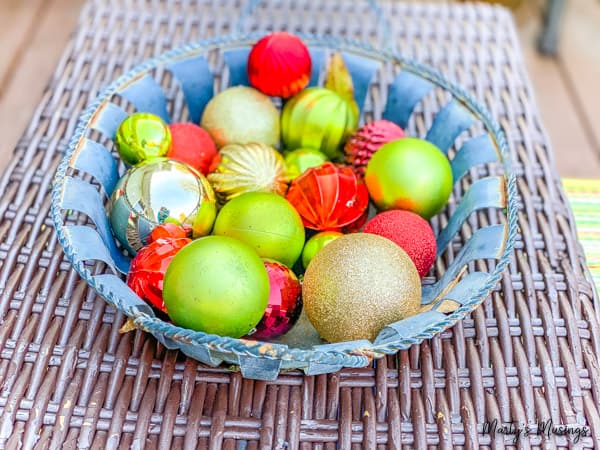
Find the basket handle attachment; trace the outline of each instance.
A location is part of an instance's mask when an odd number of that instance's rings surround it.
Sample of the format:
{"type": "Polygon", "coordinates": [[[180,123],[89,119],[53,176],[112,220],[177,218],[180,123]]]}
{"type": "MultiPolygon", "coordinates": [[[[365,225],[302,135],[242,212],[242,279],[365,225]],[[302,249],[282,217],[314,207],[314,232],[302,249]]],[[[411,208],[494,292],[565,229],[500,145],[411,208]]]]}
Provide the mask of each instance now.
{"type": "MultiPolygon", "coordinates": [[[[384,13],[377,0],[363,0],[367,2],[370,8],[371,12],[375,15],[377,23],[382,31],[380,35],[380,47],[385,50],[393,50],[393,43],[391,31],[391,26],[389,22],[385,17],[384,13]]],[[[264,0],[248,0],[245,6],[242,10],[237,24],[234,29],[234,34],[243,35],[247,20],[254,14],[256,10],[264,0]]]]}

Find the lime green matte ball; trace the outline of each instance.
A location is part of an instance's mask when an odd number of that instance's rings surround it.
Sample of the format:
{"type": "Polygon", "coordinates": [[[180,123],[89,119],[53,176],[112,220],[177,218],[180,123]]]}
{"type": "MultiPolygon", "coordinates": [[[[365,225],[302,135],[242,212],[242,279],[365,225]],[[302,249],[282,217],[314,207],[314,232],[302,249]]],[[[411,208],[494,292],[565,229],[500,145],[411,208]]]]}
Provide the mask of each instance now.
{"type": "Polygon", "coordinates": [[[452,190],[453,180],[451,167],[447,158],[436,146],[425,140],[414,138],[404,138],[384,144],[372,157],[367,166],[365,174],[365,180],[370,197],[380,210],[399,209],[412,211],[427,219],[440,212],[446,204],[452,190]]]}
{"type": "Polygon", "coordinates": [[[305,238],[305,232],[301,218],[292,205],[284,198],[274,193],[262,192],[250,192],[238,196],[226,203],[217,216],[213,230],[213,234],[235,238],[251,246],[262,258],[270,258],[292,267],[299,257],[303,249],[305,238]]]}
{"type": "Polygon", "coordinates": [[[223,336],[240,337],[245,335],[256,326],[261,319],[268,303],[269,293],[269,280],[267,272],[261,259],[250,246],[231,238],[219,236],[208,236],[192,242],[179,251],[169,265],[164,278],[163,295],[168,315],[176,325],[190,329],[223,336]]]}
{"type": "Polygon", "coordinates": [[[171,145],[172,139],[169,127],[161,118],[153,114],[147,113],[134,113],[128,117],[120,124],[115,137],[115,145],[122,160],[127,164],[131,166],[135,165],[143,161],[163,156],[167,153],[171,145]]]}
{"type": "Polygon", "coordinates": [[[305,172],[307,169],[318,166],[324,163],[328,160],[327,156],[318,150],[307,148],[303,148],[301,149],[297,149],[286,153],[285,155],[286,175],[290,181],[296,178],[305,172]]]}
{"type": "Polygon", "coordinates": [[[344,235],[342,233],[334,231],[323,231],[312,236],[306,243],[302,253],[302,263],[304,268],[306,269],[313,258],[321,249],[334,240],[344,235]]]}

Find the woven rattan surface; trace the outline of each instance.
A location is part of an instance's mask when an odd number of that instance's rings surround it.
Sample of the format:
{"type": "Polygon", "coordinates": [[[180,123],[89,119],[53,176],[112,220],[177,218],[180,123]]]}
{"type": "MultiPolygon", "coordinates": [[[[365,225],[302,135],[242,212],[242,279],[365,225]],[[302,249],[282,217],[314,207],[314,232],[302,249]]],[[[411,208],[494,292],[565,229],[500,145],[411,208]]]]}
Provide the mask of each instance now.
{"type": "MultiPolygon", "coordinates": [[[[0,263],[0,448],[9,448],[274,448],[397,448],[403,445],[418,448],[474,448],[513,445],[514,436],[484,433],[483,421],[515,422],[518,427],[543,421],[588,427],[578,445],[600,449],[600,349],[599,304],[588,278],[572,220],[532,98],[510,15],[504,10],[482,5],[381,5],[392,25],[393,43],[406,55],[435,67],[476,95],[503,125],[513,152],[521,202],[520,233],[512,263],[494,294],[463,323],[425,343],[378,362],[372,367],[313,377],[290,371],[273,382],[243,380],[240,374],[206,367],[164,349],[143,332],[118,333],[123,319],[82,282],[64,259],[48,218],[52,176],[82,108],[94,98],[99,89],[138,62],[181,43],[230,32],[243,2],[232,0],[206,2],[129,0],[110,4],[90,1],[83,10],[81,22],[1,182],[0,263]]],[[[358,2],[275,2],[247,22],[247,30],[288,27],[306,32],[330,33],[372,42],[379,37],[374,14],[358,2]]],[[[522,446],[568,447],[574,441],[561,435],[532,433],[516,440],[522,446]]]]}

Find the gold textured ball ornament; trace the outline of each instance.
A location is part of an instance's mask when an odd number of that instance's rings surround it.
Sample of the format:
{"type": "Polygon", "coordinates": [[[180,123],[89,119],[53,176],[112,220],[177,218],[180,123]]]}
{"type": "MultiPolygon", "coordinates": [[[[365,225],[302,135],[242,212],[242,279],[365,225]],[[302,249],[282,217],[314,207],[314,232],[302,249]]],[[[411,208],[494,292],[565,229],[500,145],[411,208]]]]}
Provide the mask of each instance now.
{"type": "Polygon", "coordinates": [[[241,194],[248,192],[270,192],[285,195],[287,188],[286,166],[282,155],[272,147],[257,143],[248,144],[229,144],[219,151],[221,160],[215,171],[207,177],[213,188],[220,203],[224,203],[241,194]]]}
{"type": "Polygon", "coordinates": [[[380,236],[361,233],[355,233],[340,237],[327,245],[315,255],[305,273],[303,284],[303,295],[304,307],[308,317],[322,338],[330,342],[338,342],[365,339],[374,340],[383,327],[417,313],[421,302],[421,289],[420,278],[414,265],[406,253],[393,242],[380,236]]]}

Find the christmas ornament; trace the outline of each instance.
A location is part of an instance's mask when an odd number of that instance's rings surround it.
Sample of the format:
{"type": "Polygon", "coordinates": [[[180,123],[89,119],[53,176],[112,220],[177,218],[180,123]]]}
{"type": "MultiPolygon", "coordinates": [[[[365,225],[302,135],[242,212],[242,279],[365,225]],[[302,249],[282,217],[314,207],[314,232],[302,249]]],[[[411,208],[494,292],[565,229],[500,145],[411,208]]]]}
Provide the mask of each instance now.
{"type": "Polygon", "coordinates": [[[282,138],[286,148],[310,148],[319,150],[332,159],[341,156],[341,147],[349,135],[355,130],[358,123],[358,109],[354,108],[351,102],[345,99],[335,92],[326,88],[312,87],[299,92],[284,105],[281,121],[282,138]]]}
{"type": "Polygon", "coordinates": [[[236,86],[224,90],[211,99],[207,105],[202,116],[201,125],[211,136],[219,148],[231,143],[243,144],[256,142],[275,147],[279,144],[280,135],[279,112],[269,97],[252,88],[244,86],[236,86]]]}
{"type": "Polygon", "coordinates": [[[311,74],[311,58],[307,47],[299,37],[285,32],[275,32],[262,38],[253,46],[248,59],[248,78],[251,85],[266,95],[287,98],[292,96],[303,89],[308,84],[311,74]]]}
{"type": "Polygon", "coordinates": [[[243,194],[226,203],[219,213],[215,222],[213,234],[232,237],[248,244],[263,258],[270,258],[292,267],[300,255],[304,245],[305,233],[301,218],[291,204],[284,198],[276,194],[263,192],[253,192],[243,194]]]}
{"type": "Polygon", "coordinates": [[[128,117],[120,124],[115,137],[115,145],[121,159],[127,164],[131,166],[135,165],[143,161],[158,157],[164,156],[168,151],[171,145],[171,135],[168,125],[159,117],[149,113],[134,113],[128,117]]]}
{"type": "Polygon", "coordinates": [[[392,122],[382,119],[366,124],[354,133],[346,143],[344,149],[346,156],[346,162],[354,168],[357,174],[363,177],[365,168],[373,154],[383,145],[389,142],[405,137],[404,131],[399,126],[392,122]]]}
{"type": "Polygon", "coordinates": [[[287,198],[301,215],[304,225],[308,228],[319,230],[338,230],[354,222],[361,217],[368,207],[368,193],[364,184],[359,180],[350,167],[344,166],[337,166],[328,162],[320,166],[309,169],[293,181],[287,194],[287,198]]]}
{"type": "Polygon", "coordinates": [[[221,160],[214,172],[209,175],[208,179],[222,204],[245,192],[271,192],[284,195],[287,189],[287,179],[285,175],[285,163],[280,153],[271,147],[256,143],[248,144],[230,144],[222,148],[220,152],[221,160]]]}
{"type": "Polygon", "coordinates": [[[306,269],[311,261],[314,257],[323,247],[339,237],[343,236],[343,234],[339,232],[333,231],[325,231],[316,234],[309,239],[306,243],[303,250],[302,255],[302,263],[304,268],[306,269]]]}
{"type": "Polygon", "coordinates": [[[383,210],[394,209],[403,209],[412,211],[427,219],[440,212],[446,204],[452,190],[453,183],[451,167],[445,155],[435,146],[427,141],[415,138],[404,138],[384,145],[373,155],[365,170],[365,181],[371,198],[379,209],[383,210]]]}
{"type": "Polygon", "coordinates": [[[177,253],[169,265],[164,278],[163,295],[168,315],[176,325],[193,330],[224,336],[239,337],[243,336],[256,326],[263,316],[269,297],[269,277],[262,261],[251,247],[232,238],[221,236],[207,236],[194,241],[177,253]]]}
{"type": "Polygon", "coordinates": [[[303,283],[303,302],[308,318],[323,338],[331,342],[348,341],[362,339],[373,340],[384,326],[395,322],[417,313],[420,306],[421,296],[421,289],[419,276],[411,260],[401,248],[389,240],[372,234],[356,233],[340,237],[322,248],[315,256],[306,270],[303,283]]]}
{"type": "Polygon", "coordinates": [[[268,304],[262,318],[254,331],[247,337],[257,340],[270,340],[281,336],[291,329],[293,325],[297,322],[302,310],[301,287],[297,277],[292,270],[277,261],[271,260],[263,260],[269,277],[270,290],[268,304]]]}
{"type": "Polygon", "coordinates": [[[435,236],[431,227],[428,222],[418,215],[410,211],[396,210],[391,210],[379,214],[372,218],[364,227],[364,232],[378,235],[389,239],[401,247],[408,255],[414,263],[421,278],[425,276],[433,265],[435,261],[437,248],[435,236]]]}
{"type": "Polygon", "coordinates": [[[191,239],[186,238],[160,237],[154,240],[147,246],[142,248],[132,260],[129,272],[127,276],[127,284],[137,295],[159,310],[166,313],[166,310],[162,295],[164,275],[169,264],[178,251],[191,242],[191,239]]]}
{"type": "Polygon", "coordinates": [[[171,223],[165,223],[157,226],[153,229],[147,239],[148,244],[153,242],[160,238],[192,238],[192,228],[188,225],[182,226],[171,223]]]}
{"type": "Polygon", "coordinates": [[[109,208],[109,217],[113,232],[121,244],[133,255],[146,244],[148,235],[158,224],[169,223],[191,227],[193,238],[209,234],[216,215],[216,202],[213,190],[205,177],[189,166],[177,161],[161,158],[157,158],[140,164],[132,168],[119,180],[111,197],[109,208]]]}
{"type": "Polygon", "coordinates": [[[172,142],[171,147],[166,156],[170,158],[183,162],[191,166],[204,175],[208,173],[213,160],[217,153],[216,146],[209,134],[198,125],[191,123],[176,123],[169,126],[172,138],[172,142]]]}
{"type": "Polygon", "coordinates": [[[319,166],[327,161],[327,157],[320,151],[313,149],[297,149],[286,153],[285,158],[286,170],[287,168],[286,174],[289,180],[293,180],[305,172],[308,168],[319,166]]]}

